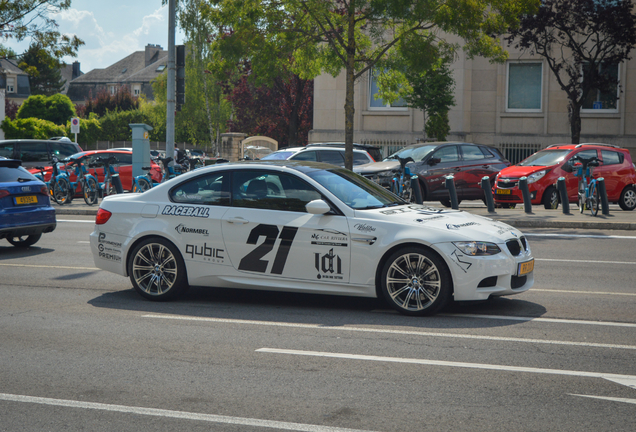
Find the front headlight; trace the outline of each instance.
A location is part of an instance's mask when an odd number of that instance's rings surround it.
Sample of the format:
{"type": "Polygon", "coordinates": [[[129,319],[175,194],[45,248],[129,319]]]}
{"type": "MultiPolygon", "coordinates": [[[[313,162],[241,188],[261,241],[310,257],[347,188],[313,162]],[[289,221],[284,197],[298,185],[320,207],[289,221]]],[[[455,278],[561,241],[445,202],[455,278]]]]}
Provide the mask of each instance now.
{"type": "Polygon", "coordinates": [[[456,247],[465,254],[471,256],[475,256],[494,255],[501,252],[501,249],[497,245],[493,243],[473,241],[466,241],[462,242],[452,242],[456,247]]]}
{"type": "Polygon", "coordinates": [[[547,170],[543,170],[535,173],[531,174],[527,176],[527,183],[530,184],[535,182],[542,178],[547,172],[547,170]]]}

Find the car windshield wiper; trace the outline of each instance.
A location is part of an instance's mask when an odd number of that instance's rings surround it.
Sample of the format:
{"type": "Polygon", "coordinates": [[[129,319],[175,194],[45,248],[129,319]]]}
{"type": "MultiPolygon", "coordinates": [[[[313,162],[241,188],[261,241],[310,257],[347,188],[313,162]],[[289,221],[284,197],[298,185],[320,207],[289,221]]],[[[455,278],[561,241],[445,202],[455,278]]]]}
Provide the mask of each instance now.
{"type": "Polygon", "coordinates": [[[33,179],[23,178],[17,178],[17,181],[21,183],[24,182],[28,182],[32,180],[33,179]]]}
{"type": "Polygon", "coordinates": [[[404,204],[402,203],[393,202],[393,203],[386,204],[380,205],[373,205],[365,207],[360,208],[356,208],[354,209],[358,210],[376,209],[381,208],[390,207],[402,205],[404,204]]]}

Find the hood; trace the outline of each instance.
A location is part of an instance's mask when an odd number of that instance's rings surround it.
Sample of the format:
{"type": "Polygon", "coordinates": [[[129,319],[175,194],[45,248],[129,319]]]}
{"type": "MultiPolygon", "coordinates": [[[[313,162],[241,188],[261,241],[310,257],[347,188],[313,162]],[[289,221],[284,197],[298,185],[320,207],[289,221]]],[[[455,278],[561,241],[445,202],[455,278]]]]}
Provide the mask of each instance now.
{"type": "Polygon", "coordinates": [[[536,172],[548,169],[554,168],[556,166],[523,166],[513,165],[515,166],[510,166],[501,170],[498,176],[500,178],[518,178],[524,176],[528,176],[536,172]]]}
{"type": "Polygon", "coordinates": [[[520,238],[523,234],[519,230],[505,223],[464,211],[441,208],[435,208],[422,205],[406,205],[403,206],[373,210],[356,211],[356,217],[369,219],[369,225],[373,226],[373,221],[395,223],[403,226],[407,225],[427,230],[424,238],[432,243],[452,241],[482,241],[496,243],[502,243],[513,238],[520,238]]]}
{"type": "Polygon", "coordinates": [[[359,174],[372,174],[380,172],[394,169],[399,168],[399,161],[395,160],[385,161],[358,165],[353,167],[353,171],[359,174]]]}

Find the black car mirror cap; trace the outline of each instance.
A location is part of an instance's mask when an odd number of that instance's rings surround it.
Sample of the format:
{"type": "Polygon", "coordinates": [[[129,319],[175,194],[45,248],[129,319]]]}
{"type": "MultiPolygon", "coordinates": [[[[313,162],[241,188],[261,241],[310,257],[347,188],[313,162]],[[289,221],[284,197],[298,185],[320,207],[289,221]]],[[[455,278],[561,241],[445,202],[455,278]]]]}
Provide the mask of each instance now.
{"type": "Polygon", "coordinates": [[[570,162],[566,162],[566,163],[562,165],[561,169],[566,172],[571,173],[573,172],[573,167],[571,163],[570,162]]]}
{"type": "Polygon", "coordinates": [[[437,164],[441,162],[441,159],[439,158],[430,158],[428,162],[429,165],[433,165],[437,164]]]}

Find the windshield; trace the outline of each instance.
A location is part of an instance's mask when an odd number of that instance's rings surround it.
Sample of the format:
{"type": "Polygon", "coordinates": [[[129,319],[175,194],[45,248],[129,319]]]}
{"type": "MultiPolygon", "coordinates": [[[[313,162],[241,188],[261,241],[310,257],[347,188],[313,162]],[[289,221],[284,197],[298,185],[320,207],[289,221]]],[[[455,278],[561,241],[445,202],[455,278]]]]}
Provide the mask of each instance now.
{"type": "Polygon", "coordinates": [[[348,206],[356,210],[373,209],[407,204],[406,202],[391,193],[376,183],[370,181],[363,177],[345,169],[334,168],[329,170],[320,170],[309,172],[306,174],[319,183],[332,193],[339,199],[348,206]]]}
{"type": "Polygon", "coordinates": [[[527,158],[518,164],[520,166],[550,166],[555,165],[564,160],[571,150],[544,150],[536,153],[527,158]]]}
{"type": "Polygon", "coordinates": [[[260,158],[260,160],[286,160],[296,152],[293,151],[276,151],[278,152],[271,153],[267,155],[260,158]]]}
{"type": "Polygon", "coordinates": [[[423,146],[411,147],[407,147],[402,149],[386,158],[385,161],[401,158],[404,159],[410,157],[415,161],[420,161],[424,159],[427,155],[438,147],[435,145],[425,145],[423,146]]]}

